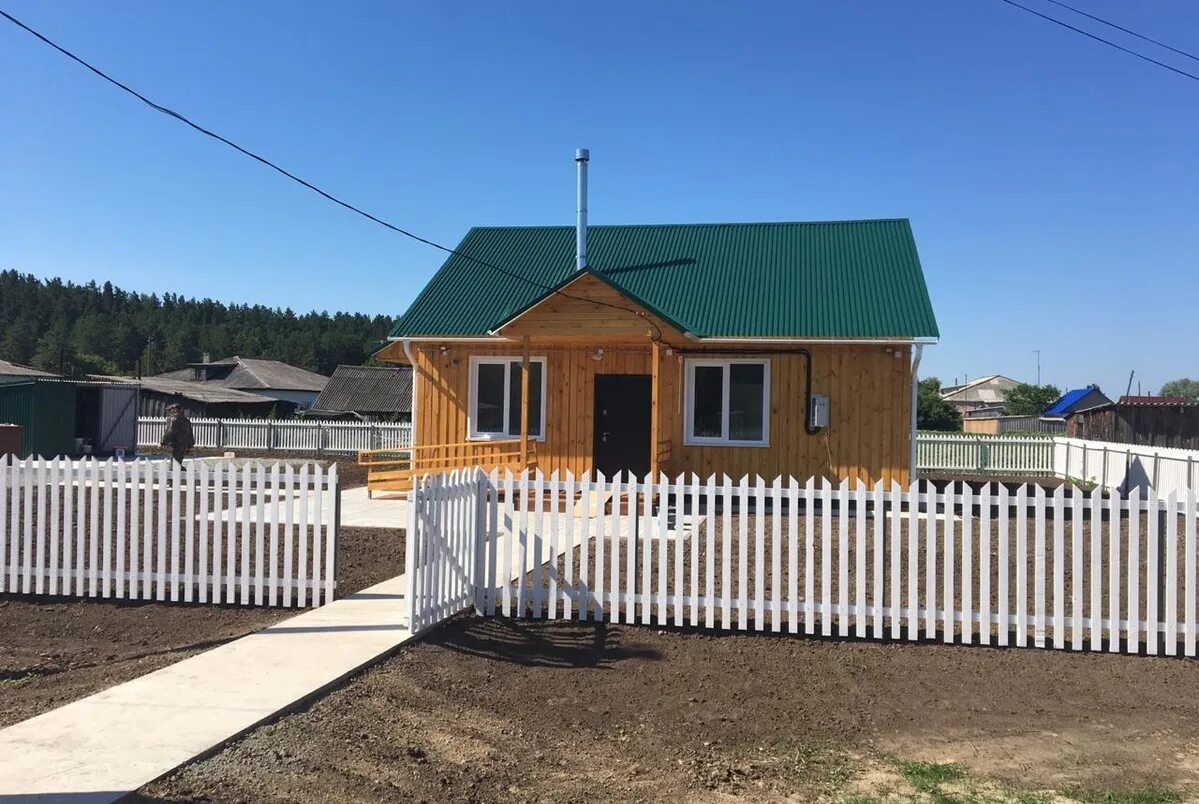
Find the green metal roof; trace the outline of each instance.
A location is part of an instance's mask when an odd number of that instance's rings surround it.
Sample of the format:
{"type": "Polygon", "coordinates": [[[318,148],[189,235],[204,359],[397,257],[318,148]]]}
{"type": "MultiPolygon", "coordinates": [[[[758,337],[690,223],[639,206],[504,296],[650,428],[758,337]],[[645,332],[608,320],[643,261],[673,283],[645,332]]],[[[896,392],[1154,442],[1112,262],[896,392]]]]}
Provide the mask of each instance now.
{"type": "MultiPolygon", "coordinates": [[[[589,270],[649,309],[688,332],[702,337],[885,338],[935,337],[939,334],[909,222],[903,219],[838,222],[593,226],[588,229],[589,270]]],[[[560,227],[473,227],[393,328],[392,336],[480,336],[488,333],[575,276],[575,229],[560,227]]]]}

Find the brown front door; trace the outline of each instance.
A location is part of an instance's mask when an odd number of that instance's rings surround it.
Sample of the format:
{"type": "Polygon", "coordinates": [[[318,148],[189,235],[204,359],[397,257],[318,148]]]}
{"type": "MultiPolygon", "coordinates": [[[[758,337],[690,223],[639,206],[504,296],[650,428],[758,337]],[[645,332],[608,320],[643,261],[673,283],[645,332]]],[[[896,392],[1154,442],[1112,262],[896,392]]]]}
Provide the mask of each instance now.
{"type": "Polygon", "coordinates": [[[596,375],[595,380],[594,431],[593,452],[595,469],[610,478],[619,472],[631,472],[641,479],[650,471],[652,402],[652,379],[650,375],[596,375]]]}

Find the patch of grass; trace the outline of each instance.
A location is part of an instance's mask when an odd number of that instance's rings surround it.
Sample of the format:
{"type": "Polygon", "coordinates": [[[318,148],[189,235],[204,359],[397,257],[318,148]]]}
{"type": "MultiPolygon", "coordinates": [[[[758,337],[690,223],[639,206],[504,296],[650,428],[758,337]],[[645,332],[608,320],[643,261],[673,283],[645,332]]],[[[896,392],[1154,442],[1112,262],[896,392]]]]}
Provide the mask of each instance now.
{"type": "Polygon", "coordinates": [[[825,742],[803,743],[796,748],[791,758],[792,769],[809,784],[831,793],[840,790],[853,776],[849,757],[844,750],[825,742]]]}
{"type": "Polygon", "coordinates": [[[941,794],[941,785],[950,782],[961,780],[966,775],[959,765],[952,763],[937,763],[905,761],[898,763],[898,770],[907,782],[918,791],[934,795],[941,794]]]}
{"type": "Polygon", "coordinates": [[[1085,804],[1174,804],[1183,800],[1179,793],[1170,790],[1151,788],[1144,788],[1139,790],[1121,791],[1093,791],[1073,790],[1066,793],[1069,797],[1085,804]]]}
{"type": "Polygon", "coordinates": [[[1012,801],[1016,804],[1051,804],[1051,798],[1047,795],[1039,793],[1020,792],[1012,793],[1012,801]]]}
{"type": "Polygon", "coordinates": [[[23,676],[12,678],[0,679],[0,688],[19,688],[29,683],[38,676],[33,673],[29,673],[23,676]]]}
{"type": "Polygon", "coordinates": [[[839,804],[884,804],[885,799],[866,795],[852,795],[839,800],[839,804]]]}

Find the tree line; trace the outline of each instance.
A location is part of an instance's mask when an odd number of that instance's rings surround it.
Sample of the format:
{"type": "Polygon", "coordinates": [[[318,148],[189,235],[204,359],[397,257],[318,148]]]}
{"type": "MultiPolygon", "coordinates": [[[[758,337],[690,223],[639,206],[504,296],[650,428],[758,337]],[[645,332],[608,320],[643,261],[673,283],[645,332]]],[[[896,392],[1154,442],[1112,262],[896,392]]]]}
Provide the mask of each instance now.
{"type": "Polygon", "coordinates": [[[209,299],[194,299],[171,293],[147,294],[125,291],[108,282],[79,285],[59,279],[44,280],[8,269],[0,272],[0,359],[70,376],[89,374],[159,374],[200,361],[207,352],[214,360],[234,355],[274,359],[327,375],[339,364],[362,364],[369,358],[372,345],[386,336],[394,320],[389,317],[347,313],[312,312],[298,315],[294,311],[258,305],[226,304],[209,299]]]}

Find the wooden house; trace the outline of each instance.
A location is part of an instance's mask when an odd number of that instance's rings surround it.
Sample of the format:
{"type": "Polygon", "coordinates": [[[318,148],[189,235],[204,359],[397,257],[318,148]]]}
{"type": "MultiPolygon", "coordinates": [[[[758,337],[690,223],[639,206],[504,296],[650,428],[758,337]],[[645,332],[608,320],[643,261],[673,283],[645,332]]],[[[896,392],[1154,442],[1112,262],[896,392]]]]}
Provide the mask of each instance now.
{"type": "Polygon", "coordinates": [[[818,477],[907,483],[913,459],[915,371],[922,345],[936,341],[938,330],[908,220],[895,219],[839,222],[484,228],[472,228],[398,322],[377,359],[413,365],[414,447],[410,457],[365,456],[376,488],[401,487],[414,473],[477,465],[519,467],[534,464],[546,472],[669,473],[818,477]]]}

